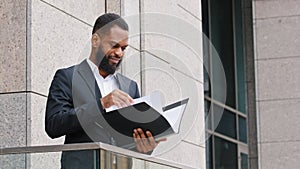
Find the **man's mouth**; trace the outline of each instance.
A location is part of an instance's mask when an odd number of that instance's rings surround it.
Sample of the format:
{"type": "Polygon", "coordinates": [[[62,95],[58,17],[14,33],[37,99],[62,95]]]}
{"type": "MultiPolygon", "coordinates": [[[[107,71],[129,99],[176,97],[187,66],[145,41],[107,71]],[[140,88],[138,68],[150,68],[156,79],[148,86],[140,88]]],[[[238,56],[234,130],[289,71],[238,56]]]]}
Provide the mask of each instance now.
{"type": "Polygon", "coordinates": [[[114,64],[118,64],[120,60],[120,58],[112,57],[110,57],[109,60],[114,64]]]}

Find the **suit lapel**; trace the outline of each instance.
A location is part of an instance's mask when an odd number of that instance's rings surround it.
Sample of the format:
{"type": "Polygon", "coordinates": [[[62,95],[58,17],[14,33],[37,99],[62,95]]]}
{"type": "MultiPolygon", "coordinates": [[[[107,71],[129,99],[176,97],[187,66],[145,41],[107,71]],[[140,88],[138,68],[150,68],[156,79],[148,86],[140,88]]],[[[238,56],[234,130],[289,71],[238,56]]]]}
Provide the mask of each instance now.
{"type": "MultiPolygon", "coordinates": [[[[95,90],[95,86],[97,86],[95,78],[86,60],[85,60],[79,64],[78,67],[78,73],[80,76],[84,81],[88,87],[89,89],[96,98],[95,90]]],[[[101,96],[101,94],[99,90],[98,90],[100,94],[100,98],[101,96]]]]}
{"type": "Polygon", "coordinates": [[[120,90],[124,91],[125,92],[129,92],[127,91],[129,90],[125,89],[129,87],[126,87],[125,83],[123,79],[118,72],[116,75],[116,80],[120,90]]]}
{"type": "Polygon", "coordinates": [[[119,89],[130,95],[132,94],[130,91],[130,85],[131,81],[126,78],[124,78],[121,74],[117,73],[116,76],[117,82],[119,86],[119,89]]]}

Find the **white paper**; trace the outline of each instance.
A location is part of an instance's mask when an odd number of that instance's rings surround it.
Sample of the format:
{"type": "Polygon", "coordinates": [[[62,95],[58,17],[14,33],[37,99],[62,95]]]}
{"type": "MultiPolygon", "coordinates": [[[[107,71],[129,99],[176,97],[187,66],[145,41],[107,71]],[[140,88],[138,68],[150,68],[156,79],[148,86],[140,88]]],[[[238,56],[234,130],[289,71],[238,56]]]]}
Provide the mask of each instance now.
{"type": "Polygon", "coordinates": [[[134,100],[133,106],[135,104],[136,104],[144,102],[146,103],[157,111],[161,114],[162,113],[161,96],[160,92],[154,92],[150,94],[150,95],[135,99],[134,100]]]}
{"type": "Polygon", "coordinates": [[[177,133],[179,132],[180,123],[184,112],[185,110],[186,104],[182,104],[184,105],[181,105],[177,107],[173,108],[162,113],[162,114],[167,120],[170,124],[174,132],[177,133]]]}
{"type": "Polygon", "coordinates": [[[117,110],[118,108],[118,107],[114,105],[110,107],[105,109],[107,113],[108,112],[113,111],[113,110],[117,110]]]}
{"type": "MultiPolygon", "coordinates": [[[[160,92],[152,92],[151,94],[146,96],[135,99],[134,98],[134,102],[130,105],[133,105],[144,102],[146,103],[157,111],[161,114],[162,113],[161,96],[160,92]]],[[[106,112],[114,111],[115,110],[120,109],[116,106],[114,105],[106,109],[106,112]]]]}

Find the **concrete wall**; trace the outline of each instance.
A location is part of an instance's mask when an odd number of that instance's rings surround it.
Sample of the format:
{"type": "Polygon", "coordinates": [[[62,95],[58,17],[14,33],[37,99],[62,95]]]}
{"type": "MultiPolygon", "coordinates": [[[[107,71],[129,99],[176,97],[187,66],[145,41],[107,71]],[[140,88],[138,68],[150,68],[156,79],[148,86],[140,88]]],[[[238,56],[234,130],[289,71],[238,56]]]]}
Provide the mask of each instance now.
{"type": "MultiPolygon", "coordinates": [[[[0,72],[1,83],[0,88],[0,147],[12,147],[38,145],[63,144],[63,138],[51,140],[46,134],[44,130],[44,124],[46,100],[49,86],[55,72],[59,68],[66,67],[77,63],[88,56],[83,51],[89,51],[89,40],[94,22],[97,17],[106,11],[105,0],[79,1],[38,0],[16,1],[5,0],[0,2],[1,29],[0,48],[1,61],[0,72]]],[[[6,156],[0,159],[0,168],[26,168],[26,163],[28,168],[59,168],[60,162],[60,153],[52,153],[48,154],[20,155],[12,155],[6,156]]]]}
{"type": "MultiPolygon", "coordinates": [[[[44,125],[46,98],[50,84],[56,69],[70,66],[76,64],[88,56],[88,52],[83,52],[89,50],[89,40],[94,22],[97,17],[105,12],[105,1],[92,0],[88,3],[85,1],[74,1],[70,0],[66,1],[50,0],[46,0],[42,1],[38,0],[32,0],[28,5],[29,12],[28,21],[30,24],[30,31],[26,35],[30,37],[30,41],[28,45],[30,61],[28,68],[30,73],[28,74],[30,86],[28,87],[31,92],[29,101],[30,111],[28,122],[28,129],[29,133],[28,138],[28,145],[38,145],[61,144],[63,143],[63,138],[55,139],[49,139],[44,130],[44,125]]],[[[29,168],[40,168],[41,161],[43,161],[43,168],[57,166],[54,168],[59,168],[60,164],[60,153],[47,153],[49,154],[31,155],[30,157],[29,168]]]]}
{"type": "Polygon", "coordinates": [[[1,82],[0,86],[1,100],[0,127],[0,131],[7,131],[5,133],[1,132],[1,146],[22,146],[26,145],[26,138],[21,135],[26,135],[26,127],[24,122],[26,122],[26,73],[26,1],[24,2],[15,3],[8,1],[1,1],[0,5],[1,9],[1,28],[0,49],[1,61],[0,74],[1,82]]]}
{"type": "Polygon", "coordinates": [[[258,124],[258,146],[259,168],[274,168],[278,169],[291,168],[300,168],[300,146],[299,123],[300,115],[299,111],[300,105],[300,78],[299,74],[300,70],[300,52],[299,48],[300,44],[300,0],[258,0],[253,2],[254,8],[254,22],[256,77],[258,124]]]}
{"type": "MultiPolygon", "coordinates": [[[[130,20],[130,35],[134,32],[140,33],[140,36],[133,36],[129,39],[130,47],[126,54],[125,60],[122,64],[122,72],[139,82],[142,95],[147,95],[154,91],[160,91],[163,95],[164,104],[168,104],[183,98],[190,97],[186,113],[181,126],[181,134],[168,138],[168,141],[160,144],[154,152],[155,156],[199,168],[205,168],[204,119],[203,99],[202,48],[201,1],[194,0],[187,3],[181,0],[169,1],[144,1],[134,0],[126,1],[122,1],[121,14],[130,20]],[[193,35],[190,31],[195,31],[193,35]]],[[[136,166],[147,168],[156,168],[159,166],[136,164],[136,166]]]]}
{"type": "MultiPolygon", "coordinates": [[[[26,1],[14,2],[9,0],[5,0],[0,2],[0,43],[0,56],[1,58],[0,75],[0,147],[20,146],[24,146],[28,143],[26,139],[27,133],[26,127],[27,111],[27,107],[26,100],[27,102],[26,85],[26,50],[26,1]]],[[[0,158],[0,168],[10,168],[15,165],[18,168],[25,168],[25,155],[8,155],[0,158]],[[15,162],[8,162],[13,161],[15,162]]]]}

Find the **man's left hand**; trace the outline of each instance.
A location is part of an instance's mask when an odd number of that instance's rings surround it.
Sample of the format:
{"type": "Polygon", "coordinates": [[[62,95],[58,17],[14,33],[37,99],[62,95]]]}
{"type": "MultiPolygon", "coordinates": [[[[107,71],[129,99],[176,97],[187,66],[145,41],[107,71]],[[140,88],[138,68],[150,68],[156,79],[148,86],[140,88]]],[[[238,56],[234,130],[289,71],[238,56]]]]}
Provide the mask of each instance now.
{"type": "Polygon", "coordinates": [[[137,128],[139,129],[134,129],[133,135],[137,150],[140,152],[145,153],[147,153],[154,150],[154,149],[161,141],[165,141],[168,139],[164,138],[156,141],[153,136],[151,132],[149,131],[144,132],[141,128],[137,128]]]}

